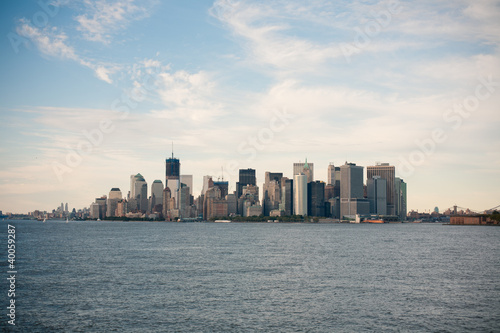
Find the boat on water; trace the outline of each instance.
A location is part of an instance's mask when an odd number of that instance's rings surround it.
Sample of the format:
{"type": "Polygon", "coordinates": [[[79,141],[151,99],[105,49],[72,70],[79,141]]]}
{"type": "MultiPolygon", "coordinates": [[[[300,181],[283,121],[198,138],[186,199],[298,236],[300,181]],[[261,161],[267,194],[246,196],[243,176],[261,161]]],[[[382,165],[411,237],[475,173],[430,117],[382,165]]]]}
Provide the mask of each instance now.
{"type": "Polygon", "coordinates": [[[213,222],[218,223],[229,223],[232,221],[228,220],[216,220],[213,222]]]}
{"type": "Polygon", "coordinates": [[[365,223],[385,223],[385,221],[381,219],[368,219],[363,221],[365,223]]]}

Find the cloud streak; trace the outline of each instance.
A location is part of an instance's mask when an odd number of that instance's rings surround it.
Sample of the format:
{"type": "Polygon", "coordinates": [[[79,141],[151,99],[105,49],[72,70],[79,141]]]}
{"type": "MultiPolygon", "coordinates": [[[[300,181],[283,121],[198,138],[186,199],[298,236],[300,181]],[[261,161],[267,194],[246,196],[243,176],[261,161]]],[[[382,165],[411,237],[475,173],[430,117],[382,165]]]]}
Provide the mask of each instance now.
{"type": "Polygon", "coordinates": [[[67,35],[63,32],[59,32],[57,28],[48,26],[42,29],[36,27],[29,23],[26,19],[22,19],[17,29],[18,34],[31,40],[42,54],[51,57],[64,60],[72,60],[83,66],[93,70],[97,78],[111,84],[112,82],[110,75],[113,71],[112,67],[107,68],[101,64],[96,64],[92,61],[78,56],[74,48],[67,44],[67,35]]]}

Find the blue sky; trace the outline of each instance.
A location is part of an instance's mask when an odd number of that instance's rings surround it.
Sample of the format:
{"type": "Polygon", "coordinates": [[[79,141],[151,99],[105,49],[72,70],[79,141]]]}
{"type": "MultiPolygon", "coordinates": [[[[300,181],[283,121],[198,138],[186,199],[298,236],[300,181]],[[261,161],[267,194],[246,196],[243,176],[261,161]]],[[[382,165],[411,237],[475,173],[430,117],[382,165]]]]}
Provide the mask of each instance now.
{"type": "Polygon", "coordinates": [[[408,209],[429,210],[437,206],[443,210],[455,204],[480,211],[500,204],[500,114],[499,1],[257,1],[56,1],[3,1],[0,7],[0,62],[2,77],[0,84],[0,155],[0,211],[25,212],[37,209],[49,210],[64,202],[75,208],[83,208],[115,186],[127,193],[130,174],[142,173],[149,184],[164,177],[164,158],[170,155],[172,140],[181,163],[181,173],[194,175],[194,195],[200,193],[203,175],[221,176],[221,167],[233,190],[239,168],[256,168],[260,187],[266,171],[281,172],[290,177],[293,163],[307,160],[314,163],[316,180],[325,180],[328,163],[340,165],[348,161],[365,167],[380,162],[392,163],[408,185],[408,209]]]}

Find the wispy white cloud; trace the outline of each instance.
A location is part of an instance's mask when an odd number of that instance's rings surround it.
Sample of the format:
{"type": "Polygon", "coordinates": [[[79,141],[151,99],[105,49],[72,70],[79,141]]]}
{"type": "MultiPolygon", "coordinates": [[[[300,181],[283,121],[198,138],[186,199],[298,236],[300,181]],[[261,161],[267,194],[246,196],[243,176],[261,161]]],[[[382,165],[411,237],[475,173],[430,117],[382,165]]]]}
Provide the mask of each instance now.
{"type": "Polygon", "coordinates": [[[80,61],[79,57],[77,56],[73,47],[66,45],[67,35],[62,32],[58,32],[57,28],[53,27],[51,28],[47,27],[42,30],[30,24],[30,22],[25,19],[21,19],[20,24],[17,28],[18,33],[34,42],[42,54],[63,59],[67,59],[71,60],[80,61]]]}
{"type": "Polygon", "coordinates": [[[291,27],[289,23],[272,18],[284,18],[283,6],[273,6],[273,3],[254,3],[239,1],[217,0],[211,10],[212,15],[226,25],[233,35],[244,39],[248,51],[255,62],[271,65],[283,69],[293,69],[297,71],[307,70],[315,64],[319,64],[329,59],[342,56],[341,51],[335,43],[316,43],[310,40],[287,34],[291,27]]]}
{"type": "Polygon", "coordinates": [[[25,19],[21,19],[17,28],[18,34],[27,38],[33,42],[42,54],[48,56],[64,60],[71,60],[94,71],[96,77],[108,83],[112,83],[110,76],[116,68],[116,66],[107,66],[100,64],[96,64],[91,60],[80,57],[72,46],[68,45],[67,42],[68,37],[64,32],[60,32],[56,27],[50,27],[48,26],[42,29],[36,27],[31,24],[25,19]]]}
{"type": "Polygon", "coordinates": [[[87,13],[76,16],[75,20],[79,23],[78,29],[83,35],[86,40],[100,42],[108,45],[111,41],[113,34],[120,30],[124,29],[129,25],[131,21],[146,18],[149,14],[149,10],[151,6],[151,2],[147,4],[143,2],[139,6],[135,0],[121,0],[115,1],[101,0],[97,1],[85,0],[84,3],[87,13]]]}

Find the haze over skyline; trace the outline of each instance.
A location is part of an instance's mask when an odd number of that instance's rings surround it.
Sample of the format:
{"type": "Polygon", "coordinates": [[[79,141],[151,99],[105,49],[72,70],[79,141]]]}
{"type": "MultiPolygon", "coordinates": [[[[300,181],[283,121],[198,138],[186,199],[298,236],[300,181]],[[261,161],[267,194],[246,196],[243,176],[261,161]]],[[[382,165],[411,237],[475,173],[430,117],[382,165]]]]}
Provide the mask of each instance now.
{"type": "Polygon", "coordinates": [[[328,164],[342,165],[347,161],[366,167],[382,161],[396,166],[396,174],[408,184],[408,210],[446,209],[454,204],[476,210],[488,209],[500,204],[500,112],[500,1],[380,1],[335,3],[320,0],[306,5],[300,1],[145,1],[121,0],[117,1],[59,1],[56,8],[47,1],[24,3],[5,1],[0,4],[1,51],[0,131],[0,211],[22,213],[37,209],[51,210],[63,202],[81,209],[116,186],[127,194],[130,174],[142,173],[150,187],[155,178],[165,181],[165,158],[170,156],[173,141],[175,157],[181,160],[181,174],[193,174],[195,197],[201,192],[203,175],[221,176],[221,168],[233,191],[240,167],[257,169],[257,185],[261,188],[266,170],[292,176],[292,163],[307,160],[315,164],[315,179],[326,181],[328,164]]]}

